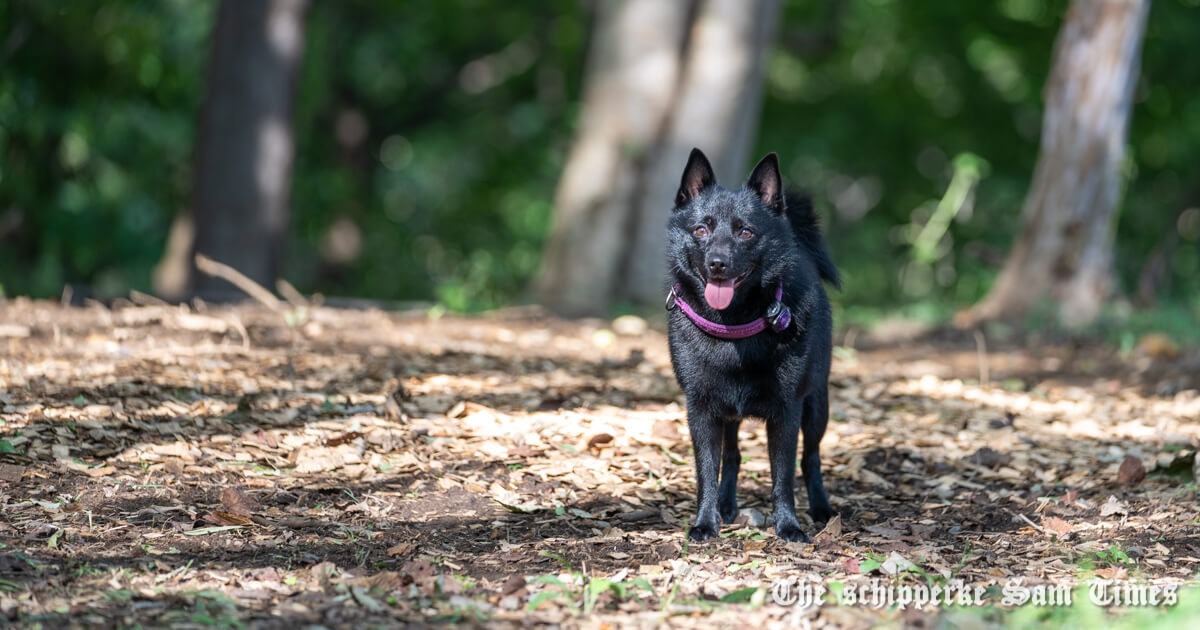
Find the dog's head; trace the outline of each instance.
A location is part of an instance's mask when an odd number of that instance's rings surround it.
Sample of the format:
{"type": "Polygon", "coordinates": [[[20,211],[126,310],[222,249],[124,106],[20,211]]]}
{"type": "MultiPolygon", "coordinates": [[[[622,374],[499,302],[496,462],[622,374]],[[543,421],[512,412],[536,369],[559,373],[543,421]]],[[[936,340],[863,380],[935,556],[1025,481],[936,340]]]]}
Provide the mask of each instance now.
{"type": "Polygon", "coordinates": [[[753,169],[745,185],[737,190],[727,190],[718,185],[709,161],[699,149],[693,149],[683,173],[672,216],[668,225],[670,263],[674,277],[682,283],[690,283],[712,309],[723,310],[730,307],[749,287],[764,287],[781,279],[794,247],[794,237],[785,216],[785,203],[777,155],[769,153],[753,169]]]}

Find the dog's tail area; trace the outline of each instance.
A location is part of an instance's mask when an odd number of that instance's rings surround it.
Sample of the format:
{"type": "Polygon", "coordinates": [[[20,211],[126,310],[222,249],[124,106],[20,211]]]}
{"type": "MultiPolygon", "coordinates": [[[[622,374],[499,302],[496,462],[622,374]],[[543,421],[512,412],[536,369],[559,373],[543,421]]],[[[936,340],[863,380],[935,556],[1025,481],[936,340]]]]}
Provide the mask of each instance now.
{"type": "Polygon", "coordinates": [[[820,229],[818,218],[812,206],[811,199],[805,195],[788,194],[786,201],[786,214],[798,243],[812,256],[821,279],[841,290],[840,275],[829,253],[820,229]]]}

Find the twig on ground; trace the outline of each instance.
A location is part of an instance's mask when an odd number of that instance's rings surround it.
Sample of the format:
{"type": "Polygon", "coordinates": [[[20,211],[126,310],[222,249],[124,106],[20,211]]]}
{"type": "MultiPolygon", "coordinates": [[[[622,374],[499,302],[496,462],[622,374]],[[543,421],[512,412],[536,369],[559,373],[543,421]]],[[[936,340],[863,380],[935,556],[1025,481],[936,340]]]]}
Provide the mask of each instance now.
{"type": "Polygon", "coordinates": [[[132,303],[138,306],[166,306],[169,304],[166,301],[156,296],[148,294],[135,290],[131,290],[129,298],[132,303]]]}
{"type": "Polygon", "coordinates": [[[201,254],[196,254],[195,263],[198,270],[206,274],[226,280],[268,308],[278,313],[283,310],[283,305],[280,300],[266,289],[237,270],[225,264],[213,260],[201,254]]]}
{"type": "Polygon", "coordinates": [[[1019,513],[1015,513],[1019,518],[1023,520],[1032,527],[1036,530],[1042,533],[1046,533],[1043,527],[1035,523],[1023,514],[1019,513]]]}
{"type": "Polygon", "coordinates": [[[980,385],[987,385],[989,381],[989,369],[987,349],[985,336],[981,330],[975,328],[974,334],[977,350],[977,354],[979,366],[980,380],[980,385]]]}
{"type": "Polygon", "coordinates": [[[287,301],[291,305],[297,307],[309,307],[311,302],[289,282],[285,279],[281,278],[276,280],[276,289],[287,301]]]}

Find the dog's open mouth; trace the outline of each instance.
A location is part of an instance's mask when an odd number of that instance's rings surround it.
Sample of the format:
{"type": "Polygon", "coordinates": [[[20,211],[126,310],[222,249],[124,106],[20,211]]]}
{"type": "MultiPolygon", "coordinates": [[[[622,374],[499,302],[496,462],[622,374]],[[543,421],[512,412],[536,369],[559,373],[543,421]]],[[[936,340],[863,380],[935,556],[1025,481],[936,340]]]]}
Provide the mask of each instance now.
{"type": "Polygon", "coordinates": [[[722,310],[728,307],[732,302],[735,288],[740,285],[753,270],[753,267],[736,278],[719,280],[713,279],[709,279],[706,284],[704,293],[705,299],[709,306],[718,310],[722,310]]]}

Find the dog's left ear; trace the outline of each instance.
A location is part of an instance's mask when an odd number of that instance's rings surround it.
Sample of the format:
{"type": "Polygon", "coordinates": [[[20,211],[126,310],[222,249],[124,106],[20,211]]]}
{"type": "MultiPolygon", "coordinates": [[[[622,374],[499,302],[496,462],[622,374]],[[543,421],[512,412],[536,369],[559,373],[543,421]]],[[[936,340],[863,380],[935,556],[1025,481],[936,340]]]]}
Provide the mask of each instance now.
{"type": "Polygon", "coordinates": [[[760,160],[751,173],[746,184],[749,189],[755,192],[766,206],[778,212],[782,212],[785,208],[782,182],[777,154],[772,152],[760,160]]]}

